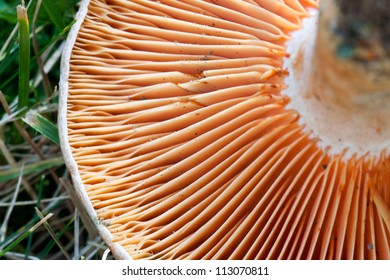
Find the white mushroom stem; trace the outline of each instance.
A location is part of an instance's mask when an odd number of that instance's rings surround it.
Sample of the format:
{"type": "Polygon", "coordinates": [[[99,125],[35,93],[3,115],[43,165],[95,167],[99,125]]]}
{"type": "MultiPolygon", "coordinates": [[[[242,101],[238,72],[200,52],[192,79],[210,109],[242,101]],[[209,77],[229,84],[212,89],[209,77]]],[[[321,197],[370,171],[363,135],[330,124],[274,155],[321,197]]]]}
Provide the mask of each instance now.
{"type": "Polygon", "coordinates": [[[376,35],[380,33],[375,26],[358,18],[356,20],[363,28],[374,29],[369,32],[369,38],[364,38],[363,34],[355,34],[349,29],[354,23],[354,19],[339,7],[345,1],[322,0],[320,6],[320,14],[313,12],[313,17],[304,21],[304,28],[292,35],[292,40],[288,43],[287,50],[291,55],[285,62],[285,66],[291,74],[286,80],[287,88],[284,93],[291,98],[290,107],[300,113],[302,122],[312,133],[313,137],[318,138],[320,146],[334,154],[344,152],[347,158],[369,154],[379,156],[382,152],[390,150],[390,87],[390,60],[380,36],[376,35]]]}
{"type": "MultiPolygon", "coordinates": [[[[334,106],[340,105],[344,108],[358,109],[365,108],[376,110],[390,109],[390,81],[389,77],[390,69],[390,63],[386,59],[385,50],[379,38],[375,38],[374,34],[381,31],[372,30],[372,35],[368,38],[359,38],[359,34],[351,34],[353,30],[348,31],[348,24],[353,25],[354,23],[346,23],[339,18],[349,16],[343,14],[337,6],[335,0],[326,0],[321,2],[318,34],[316,44],[315,54],[313,58],[313,64],[316,71],[312,71],[312,86],[317,87],[319,86],[325,89],[318,98],[334,106]],[[356,38],[348,38],[352,36],[356,38]]],[[[361,28],[365,28],[366,23],[360,22],[361,28]]]]}

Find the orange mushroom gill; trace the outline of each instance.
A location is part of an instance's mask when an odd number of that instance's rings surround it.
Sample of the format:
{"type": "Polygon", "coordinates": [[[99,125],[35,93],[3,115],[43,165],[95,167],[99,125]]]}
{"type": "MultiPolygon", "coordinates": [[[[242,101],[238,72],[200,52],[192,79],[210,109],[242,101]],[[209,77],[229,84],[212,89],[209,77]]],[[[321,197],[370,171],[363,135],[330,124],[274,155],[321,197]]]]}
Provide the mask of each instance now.
{"type": "Polygon", "coordinates": [[[77,189],[91,215],[106,225],[96,222],[102,236],[117,258],[150,259],[390,259],[390,156],[385,148],[374,155],[367,153],[351,153],[347,148],[332,153],[303,121],[300,110],[291,106],[293,95],[287,92],[294,74],[285,64],[289,55],[287,45],[296,31],[302,28],[304,21],[314,17],[310,12],[318,9],[316,0],[265,0],[219,1],[169,0],[151,1],[91,0],[82,2],[77,22],[70,33],[63,57],[59,124],[63,153],[77,189]]]}

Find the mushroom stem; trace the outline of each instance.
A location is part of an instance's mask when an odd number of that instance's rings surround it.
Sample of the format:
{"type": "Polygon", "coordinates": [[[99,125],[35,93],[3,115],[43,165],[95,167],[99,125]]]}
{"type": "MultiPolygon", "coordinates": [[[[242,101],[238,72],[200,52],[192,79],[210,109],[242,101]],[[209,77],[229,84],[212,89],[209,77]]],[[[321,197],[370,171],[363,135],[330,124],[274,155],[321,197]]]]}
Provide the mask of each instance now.
{"type": "Polygon", "coordinates": [[[349,1],[322,0],[320,6],[319,24],[313,61],[315,71],[312,72],[313,85],[319,85],[325,89],[321,94],[320,98],[326,103],[333,106],[351,107],[358,108],[362,107],[377,110],[390,108],[390,42],[388,24],[390,16],[384,3],[390,4],[390,0],[363,0],[360,5],[355,2],[349,1]]]}
{"type": "Polygon", "coordinates": [[[302,29],[292,34],[292,38],[287,45],[287,51],[291,56],[285,60],[285,66],[290,74],[285,80],[287,87],[284,92],[290,99],[289,108],[297,111],[301,117],[300,121],[311,133],[312,137],[318,139],[318,145],[331,154],[345,153],[347,159],[354,155],[363,156],[369,154],[373,156],[379,156],[384,151],[389,152],[390,148],[390,94],[390,45],[387,41],[390,37],[383,35],[389,32],[387,27],[389,14],[382,15],[378,25],[378,19],[373,16],[374,11],[380,10],[384,2],[390,4],[390,0],[360,0],[361,5],[351,1],[321,0],[320,5],[320,11],[312,11],[312,17],[304,20],[302,29]],[[359,12],[366,4],[371,8],[363,8],[372,11],[365,15],[359,12]]]}

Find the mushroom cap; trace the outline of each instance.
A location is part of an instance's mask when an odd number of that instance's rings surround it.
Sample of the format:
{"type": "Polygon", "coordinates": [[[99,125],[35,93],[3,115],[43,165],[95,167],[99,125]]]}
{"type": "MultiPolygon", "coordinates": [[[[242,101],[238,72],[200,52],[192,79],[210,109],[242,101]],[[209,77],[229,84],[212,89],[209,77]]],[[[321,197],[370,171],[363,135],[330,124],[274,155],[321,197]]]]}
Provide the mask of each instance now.
{"type": "Polygon", "coordinates": [[[317,0],[180,1],[166,0],[154,1],[84,0],[67,40],[61,67],[59,126],[63,153],[76,189],[104,240],[118,259],[390,259],[390,157],[385,151],[378,157],[364,156],[345,158],[344,153],[330,154],[316,144],[316,140],[299,122],[299,112],[286,108],[290,101],[282,92],[287,72],[283,70],[283,61],[287,55],[285,45],[291,33],[301,27],[303,19],[310,16],[308,9],[317,9],[317,0]]]}

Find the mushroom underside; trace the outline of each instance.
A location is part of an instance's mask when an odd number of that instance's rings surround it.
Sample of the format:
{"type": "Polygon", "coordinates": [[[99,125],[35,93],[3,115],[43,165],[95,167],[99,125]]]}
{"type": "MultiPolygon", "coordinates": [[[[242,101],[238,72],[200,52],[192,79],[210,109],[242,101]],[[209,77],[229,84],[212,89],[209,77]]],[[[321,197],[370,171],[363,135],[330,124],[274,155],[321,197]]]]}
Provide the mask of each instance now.
{"type": "Polygon", "coordinates": [[[66,157],[74,170],[76,188],[85,196],[98,219],[103,220],[111,236],[105,241],[109,244],[118,244],[134,259],[390,259],[390,158],[386,150],[375,157],[369,154],[345,156],[347,151],[329,154],[299,121],[300,113],[289,108],[290,98],[283,94],[288,73],[282,66],[287,55],[285,46],[292,32],[301,28],[303,19],[310,16],[309,9],[317,9],[318,2],[311,0],[268,1],[264,0],[232,1],[156,1],[92,0],[84,2],[88,9],[79,30],[75,30],[75,44],[67,50],[70,54],[66,85],[60,93],[67,99],[61,104],[64,114],[60,123],[63,145],[69,148],[66,157]]]}

